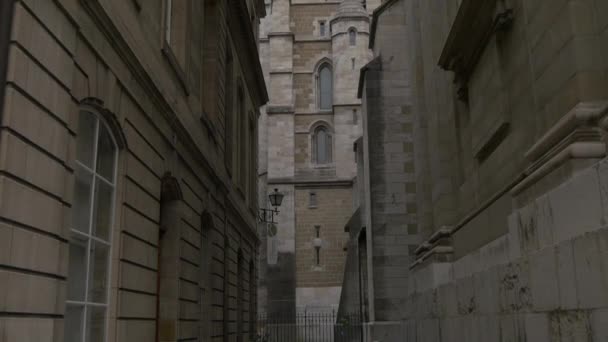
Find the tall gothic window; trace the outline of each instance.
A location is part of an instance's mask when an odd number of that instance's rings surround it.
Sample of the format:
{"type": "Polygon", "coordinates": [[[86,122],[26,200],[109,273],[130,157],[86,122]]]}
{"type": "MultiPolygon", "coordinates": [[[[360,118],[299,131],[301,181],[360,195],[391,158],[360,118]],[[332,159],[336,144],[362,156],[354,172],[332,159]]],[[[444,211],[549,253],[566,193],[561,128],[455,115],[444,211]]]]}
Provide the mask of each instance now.
{"type": "Polygon", "coordinates": [[[89,111],[81,111],[79,115],[75,169],[75,180],[72,210],[71,233],[69,249],[69,264],[67,286],[67,296],[65,316],[65,341],[105,341],[108,305],[110,266],[110,252],[114,214],[114,204],[118,150],[116,142],[110,131],[97,114],[89,111]]]}
{"type": "Polygon", "coordinates": [[[318,86],[319,108],[322,110],[331,110],[333,105],[333,86],[332,71],[331,67],[328,63],[324,63],[319,69],[318,78],[318,86]]]}
{"type": "Polygon", "coordinates": [[[350,28],[348,32],[349,36],[349,42],[350,46],[355,46],[356,44],[357,37],[357,33],[355,29],[354,28],[350,28]]]}
{"type": "Polygon", "coordinates": [[[320,126],[315,129],[313,136],[313,141],[312,145],[313,149],[313,162],[317,164],[328,164],[332,162],[332,138],[331,134],[328,129],[324,126],[320,126]]]}

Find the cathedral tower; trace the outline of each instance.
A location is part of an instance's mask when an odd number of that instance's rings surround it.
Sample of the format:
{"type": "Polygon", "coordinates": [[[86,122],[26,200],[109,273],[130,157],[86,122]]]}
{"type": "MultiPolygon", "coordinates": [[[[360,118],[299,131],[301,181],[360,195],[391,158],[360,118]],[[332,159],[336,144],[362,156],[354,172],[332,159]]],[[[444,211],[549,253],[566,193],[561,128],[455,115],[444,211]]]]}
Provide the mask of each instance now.
{"type": "MultiPolygon", "coordinates": [[[[260,54],[270,95],[270,102],[263,111],[260,123],[260,192],[265,195],[277,188],[285,194],[276,230],[261,226],[262,242],[267,251],[261,267],[261,311],[273,314],[293,313],[297,311],[324,311],[338,308],[346,253],[344,249],[348,236],[344,228],[354,209],[352,192],[356,174],[353,144],[361,134],[360,102],[357,98],[357,87],[360,70],[372,57],[368,47],[371,9],[368,2],[367,9],[360,0],[329,1],[305,0],[266,0],[268,17],[261,24],[260,54]]],[[[262,207],[267,207],[265,196],[260,198],[262,207]]]]}

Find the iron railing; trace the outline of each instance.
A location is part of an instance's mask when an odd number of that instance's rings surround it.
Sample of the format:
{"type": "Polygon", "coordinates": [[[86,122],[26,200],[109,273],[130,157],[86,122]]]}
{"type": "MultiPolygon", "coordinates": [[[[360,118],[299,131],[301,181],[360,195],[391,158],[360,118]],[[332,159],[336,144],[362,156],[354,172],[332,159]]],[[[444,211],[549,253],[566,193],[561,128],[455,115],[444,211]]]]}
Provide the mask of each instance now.
{"type": "Polygon", "coordinates": [[[359,314],[349,315],[343,315],[338,321],[336,312],[324,312],[310,313],[304,312],[299,313],[294,316],[290,315],[280,316],[261,314],[258,319],[258,342],[358,342],[362,341],[362,327],[359,314]]]}

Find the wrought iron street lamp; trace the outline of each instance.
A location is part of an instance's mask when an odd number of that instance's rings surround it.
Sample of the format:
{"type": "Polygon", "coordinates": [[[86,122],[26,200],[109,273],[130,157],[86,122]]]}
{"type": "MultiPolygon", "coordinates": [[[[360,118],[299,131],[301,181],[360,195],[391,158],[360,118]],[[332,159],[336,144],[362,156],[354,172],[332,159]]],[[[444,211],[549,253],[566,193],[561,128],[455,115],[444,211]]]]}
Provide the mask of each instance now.
{"type": "Polygon", "coordinates": [[[270,204],[275,208],[273,209],[260,208],[259,217],[259,221],[262,223],[268,223],[277,224],[274,220],[274,215],[279,213],[278,209],[281,205],[284,195],[277,190],[279,189],[274,189],[274,192],[269,195],[270,204]]]}

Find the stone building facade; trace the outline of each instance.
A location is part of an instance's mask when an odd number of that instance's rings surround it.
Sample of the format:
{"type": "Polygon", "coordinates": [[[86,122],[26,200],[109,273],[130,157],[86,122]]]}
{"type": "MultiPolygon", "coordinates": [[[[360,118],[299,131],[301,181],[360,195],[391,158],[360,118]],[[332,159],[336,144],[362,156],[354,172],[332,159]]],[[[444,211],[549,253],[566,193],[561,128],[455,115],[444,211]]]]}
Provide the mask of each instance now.
{"type": "Polygon", "coordinates": [[[374,11],[369,42],[375,58],[362,70],[359,93],[362,98],[363,138],[357,143],[360,209],[349,221],[350,238],[340,313],[359,311],[365,321],[365,341],[605,341],[608,335],[608,265],[607,258],[608,172],[606,156],[608,104],[608,8],[602,0],[571,1],[475,0],[452,1],[386,0],[374,11]]]}
{"type": "Polygon", "coordinates": [[[251,341],[255,334],[258,237],[256,233],[257,191],[257,121],[260,107],[268,100],[257,47],[259,21],[266,13],[263,0],[55,0],[6,0],[0,6],[0,33],[5,33],[6,18],[13,18],[9,42],[0,37],[0,67],[8,59],[6,79],[0,91],[5,95],[0,120],[0,342],[125,341],[251,341]]]}
{"type": "MultiPolygon", "coordinates": [[[[371,54],[368,48],[369,26],[369,13],[359,0],[329,1],[305,0],[300,1],[266,0],[268,17],[261,24],[260,44],[261,58],[269,93],[269,102],[262,112],[260,123],[260,186],[266,194],[277,189],[286,195],[277,220],[276,235],[266,235],[266,260],[261,269],[261,310],[273,314],[300,311],[336,310],[340,293],[345,256],[344,245],[349,235],[343,232],[344,225],[354,210],[352,192],[356,169],[353,151],[353,143],[361,133],[360,101],[356,98],[359,69],[369,61],[371,54]]],[[[376,6],[370,1],[368,11],[376,6]]]]}

